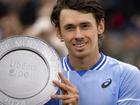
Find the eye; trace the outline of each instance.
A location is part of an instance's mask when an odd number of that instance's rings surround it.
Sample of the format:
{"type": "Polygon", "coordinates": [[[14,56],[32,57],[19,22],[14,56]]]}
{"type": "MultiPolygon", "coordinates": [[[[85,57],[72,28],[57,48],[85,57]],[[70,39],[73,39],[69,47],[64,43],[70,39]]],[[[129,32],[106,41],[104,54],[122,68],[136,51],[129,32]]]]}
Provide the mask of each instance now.
{"type": "Polygon", "coordinates": [[[90,25],[91,24],[84,23],[80,25],[80,28],[85,30],[89,29],[90,25]]]}
{"type": "Polygon", "coordinates": [[[72,31],[76,28],[72,25],[67,25],[69,26],[65,26],[64,29],[67,31],[72,31]]]}

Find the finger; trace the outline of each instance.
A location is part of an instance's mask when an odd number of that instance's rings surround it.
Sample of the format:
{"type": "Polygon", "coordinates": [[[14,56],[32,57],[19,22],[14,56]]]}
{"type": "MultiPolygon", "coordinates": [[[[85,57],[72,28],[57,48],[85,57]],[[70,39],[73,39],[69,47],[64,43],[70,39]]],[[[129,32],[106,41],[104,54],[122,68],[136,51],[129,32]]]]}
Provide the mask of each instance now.
{"type": "Polygon", "coordinates": [[[57,86],[63,91],[63,90],[67,92],[68,93],[79,94],[79,93],[76,87],[72,87],[63,83],[62,83],[58,81],[55,81],[54,79],[53,83],[57,86]]]}
{"type": "Polygon", "coordinates": [[[62,101],[63,102],[63,104],[70,104],[70,103],[76,103],[74,105],[78,105],[78,98],[74,97],[73,98],[70,98],[62,101]],[[76,104],[77,103],[77,104],[76,104]]]}
{"type": "Polygon", "coordinates": [[[62,94],[68,94],[68,91],[67,91],[63,89],[61,89],[62,94]]]}
{"type": "Polygon", "coordinates": [[[68,92],[68,91],[76,93],[75,92],[75,88],[69,86],[69,85],[62,83],[58,81],[55,81],[54,79],[53,83],[60,88],[68,92]]]}
{"type": "Polygon", "coordinates": [[[78,95],[54,95],[52,96],[51,97],[51,98],[56,99],[68,100],[73,99],[77,100],[78,99],[78,95]]]}
{"type": "Polygon", "coordinates": [[[69,80],[65,78],[61,72],[58,73],[60,78],[61,78],[61,81],[62,79],[64,83],[70,86],[74,86],[73,85],[69,80]]]}
{"type": "Polygon", "coordinates": [[[70,99],[76,97],[73,95],[54,95],[50,98],[56,99],[60,99],[65,100],[70,99]]]}
{"type": "Polygon", "coordinates": [[[68,92],[57,85],[55,84],[57,84],[56,81],[53,81],[55,87],[59,87],[60,88],[62,93],[64,94],[68,94],[68,92]]]}
{"type": "Polygon", "coordinates": [[[61,103],[66,104],[70,105],[68,104],[72,103],[76,103],[76,101],[73,97],[72,99],[65,100],[61,103]]]}

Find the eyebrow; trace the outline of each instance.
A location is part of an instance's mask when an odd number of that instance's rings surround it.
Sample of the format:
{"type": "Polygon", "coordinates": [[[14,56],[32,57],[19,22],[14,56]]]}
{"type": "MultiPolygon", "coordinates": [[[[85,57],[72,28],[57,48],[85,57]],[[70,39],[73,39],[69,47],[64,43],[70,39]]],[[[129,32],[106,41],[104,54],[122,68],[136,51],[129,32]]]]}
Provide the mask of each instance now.
{"type": "Polygon", "coordinates": [[[73,27],[75,25],[71,24],[66,24],[65,26],[64,24],[64,29],[68,28],[69,27],[73,27]]]}
{"type": "Polygon", "coordinates": [[[80,25],[90,25],[92,23],[88,22],[84,22],[80,23],[80,25]]]}
{"type": "MultiPolygon", "coordinates": [[[[76,26],[72,24],[67,24],[63,26],[65,27],[63,28],[67,27],[76,26]]],[[[80,25],[88,24],[92,24],[91,23],[87,21],[88,22],[81,22],[80,25]]]]}

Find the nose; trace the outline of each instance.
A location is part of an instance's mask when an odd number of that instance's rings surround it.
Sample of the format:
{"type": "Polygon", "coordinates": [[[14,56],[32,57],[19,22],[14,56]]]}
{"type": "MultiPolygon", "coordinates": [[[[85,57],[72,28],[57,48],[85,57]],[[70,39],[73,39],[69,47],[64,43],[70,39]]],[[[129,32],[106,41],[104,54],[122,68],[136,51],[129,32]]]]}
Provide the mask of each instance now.
{"type": "Polygon", "coordinates": [[[77,39],[81,38],[79,39],[83,38],[83,36],[79,27],[76,28],[75,38],[77,39]]]}

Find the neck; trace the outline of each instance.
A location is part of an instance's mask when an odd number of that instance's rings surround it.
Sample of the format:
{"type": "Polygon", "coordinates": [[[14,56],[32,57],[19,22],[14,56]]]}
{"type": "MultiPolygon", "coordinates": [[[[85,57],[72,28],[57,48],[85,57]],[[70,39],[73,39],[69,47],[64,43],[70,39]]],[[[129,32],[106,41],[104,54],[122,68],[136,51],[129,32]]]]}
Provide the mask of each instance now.
{"type": "Polygon", "coordinates": [[[88,56],[90,55],[81,58],[70,56],[72,55],[67,56],[69,57],[69,61],[71,65],[76,71],[81,70],[88,70],[94,65],[98,62],[101,56],[102,55],[98,52],[97,54],[91,54],[91,56],[88,56]]]}

